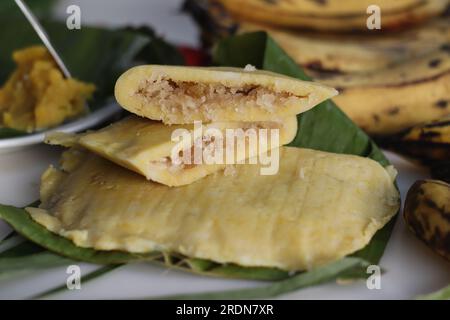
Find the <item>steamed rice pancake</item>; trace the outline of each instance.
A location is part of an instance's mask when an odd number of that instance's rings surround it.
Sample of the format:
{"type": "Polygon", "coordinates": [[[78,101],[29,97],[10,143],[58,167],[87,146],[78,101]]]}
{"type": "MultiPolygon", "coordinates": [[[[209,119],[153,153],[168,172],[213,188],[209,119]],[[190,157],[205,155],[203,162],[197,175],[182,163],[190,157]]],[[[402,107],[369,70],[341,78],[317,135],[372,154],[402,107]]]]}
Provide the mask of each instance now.
{"type": "Polygon", "coordinates": [[[275,121],[307,111],[321,102],[336,95],[337,90],[314,82],[304,81],[266,71],[246,69],[215,67],[190,67],[145,65],[135,67],[130,69],[120,76],[116,83],[115,94],[117,101],[124,109],[141,116],[155,120],[161,120],[167,124],[181,124],[192,123],[196,120],[206,122],[229,121],[275,121]]]}
{"type": "Polygon", "coordinates": [[[101,250],[123,250],[132,252],[169,251],[192,257],[207,259],[220,263],[233,263],[243,266],[277,267],[286,270],[304,270],[336,260],[366,246],[375,232],[386,224],[399,209],[399,195],[393,183],[394,176],[375,161],[362,157],[287,147],[281,147],[280,169],[277,175],[260,176],[258,165],[237,165],[235,176],[225,176],[221,173],[216,173],[187,186],[172,188],[146,180],[141,176],[93,154],[72,148],[63,155],[60,169],[50,167],[42,176],[40,208],[27,208],[33,219],[55,233],[72,240],[76,245],[101,250]]]}
{"type": "MultiPolygon", "coordinates": [[[[226,165],[222,163],[208,164],[202,159],[202,163],[195,164],[193,159],[194,125],[176,125],[168,126],[158,122],[135,116],[131,116],[95,132],[89,132],[78,135],[70,135],[58,133],[47,135],[46,142],[52,144],[70,146],[77,145],[85,148],[120,165],[144,176],[148,179],[170,186],[179,186],[189,184],[219,170],[225,169],[226,165]],[[191,156],[186,163],[179,163],[172,159],[172,151],[178,142],[171,139],[173,131],[178,129],[185,129],[190,132],[191,140],[180,152],[189,152],[191,156]]],[[[245,139],[245,152],[237,152],[237,142],[235,140],[234,163],[241,161],[289,143],[293,140],[297,132],[297,120],[294,115],[280,122],[222,122],[205,124],[202,133],[198,138],[203,140],[204,146],[202,152],[207,153],[207,148],[211,147],[213,151],[218,141],[213,141],[208,135],[208,128],[218,129],[222,134],[224,138],[222,145],[226,147],[226,129],[242,129],[245,133],[249,129],[254,129],[255,143],[250,143],[245,139]],[[267,144],[260,144],[258,129],[267,129],[266,133],[267,144]],[[272,129],[278,129],[279,140],[272,144],[270,136],[272,129]]],[[[223,156],[225,160],[226,149],[223,156]]]]}

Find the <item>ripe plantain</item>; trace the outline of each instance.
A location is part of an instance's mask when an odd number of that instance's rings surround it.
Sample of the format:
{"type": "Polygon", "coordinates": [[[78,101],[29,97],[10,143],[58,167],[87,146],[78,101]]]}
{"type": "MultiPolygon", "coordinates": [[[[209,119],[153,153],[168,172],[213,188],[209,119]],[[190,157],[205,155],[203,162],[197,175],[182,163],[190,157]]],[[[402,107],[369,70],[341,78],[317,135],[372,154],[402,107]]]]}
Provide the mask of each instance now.
{"type": "MultiPolygon", "coordinates": [[[[325,1],[321,0],[312,1],[308,0],[248,0],[244,1],[238,0],[217,0],[230,12],[237,18],[277,26],[295,28],[304,28],[325,31],[352,31],[356,30],[367,31],[367,10],[370,5],[374,4],[372,0],[329,0],[325,1]]],[[[380,0],[375,3],[381,8],[383,30],[404,28],[421,22],[444,12],[448,4],[448,0],[380,0]]]]}
{"type": "Polygon", "coordinates": [[[377,71],[364,73],[331,75],[327,73],[316,73],[313,79],[339,89],[340,93],[334,100],[341,109],[354,121],[368,133],[374,135],[386,135],[396,133],[423,122],[444,117],[450,114],[450,46],[444,44],[439,50],[422,57],[416,58],[394,66],[377,71]]]}
{"type": "Polygon", "coordinates": [[[450,159],[450,116],[434,121],[430,122],[413,127],[399,134],[384,138],[379,141],[382,146],[395,151],[406,156],[421,162],[432,167],[433,177],[445,180],[448,176],[450,167],[449,163],[450,159]]]}
{"type": "Polygon", "coordinates": [[[413,58],[419,57],[434,51],[445,45],[450,46],[450,19],[446,17],[435,19],[419,27],[400,32],[367,36],[367,34],[320,34],[313,32],[282,29],[235,19],[228,14],[221,5],[208,0],[186,0],[183,8],[192,15],[201,29],[202,42],[207,49],[217,41],[232,34],[259,31],[265,31],[300,65],[307,70],[345,73],[370,71],[385,68],[413,58]]]}
{"type": "Polygon", "coordinates": [[[436,180],[422,180],[416,182],[409,191],[405,202],[404,217],[407,224],[412,231],[434,251],[448,260],[450,260],[450,184],[436,180]]]}
{"type": "Polygon", "coordinates": [[[236,23],[235,29],[237,33],[251,32],[261,30],[265,31],[300,65],[307,71],[321,71],[339,73],[346,73],[374,71],[389,67],[411,59],[417,58],[438,50],[443,46],[450,45],[450,18],[441,18],[427,23],[421,27],[401,32],[372,36],[358,34],[348,35],[337,34],[331,35],[322,33],[320,37],[314,32],[303,32],[279,29],[243,22],[236,23]]]}

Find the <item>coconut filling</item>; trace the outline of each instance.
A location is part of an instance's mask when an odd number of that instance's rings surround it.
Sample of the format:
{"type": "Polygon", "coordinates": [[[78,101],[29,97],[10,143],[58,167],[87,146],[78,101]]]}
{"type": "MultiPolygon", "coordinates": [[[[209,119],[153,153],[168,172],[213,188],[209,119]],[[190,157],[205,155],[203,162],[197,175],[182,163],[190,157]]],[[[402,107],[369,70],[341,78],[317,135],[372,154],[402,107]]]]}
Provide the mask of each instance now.
{"type": "MultiPolygon", "coordinates": [[[[215,136],[204,135],[196,140],[196,142],[189,147],[179,151],[175,158],[171,156],[166,156],[156,160],[150,161],[150,167],[161,169],[166,169],[173,173],[179,172],[181,170],[194,168],[200,164],[195,164],[195,149],[199,147],[202,157],[214,157],[218,149],[221,148],[225,153],[229,151],[229,147],[226,142],[226,139],[217,140],[215,136]]],[[[235,157],[238,153],[236,149],[236,145],[240,144],[239,140],[244,142],[246,155],[244,158],[248,158],[250,137],[245,133],[249,129],[259,130],[260,129],[283,129],[283,123],[274,121],[272,122],[250,122],[241,128],[245,135],[238,135],[233,145],[235,157]]],[[[242,154],[241,155],[240,159],[242,162],[242,154]]],[[[280,136],[280,143],[282,138],[281,136],[280,136]]]]}
{"type": "Polygon", "coordinates": [[[151,78],[142,81],[134,94],[144,98],[146,102],[160,106],[162,112],[170,117],[170,115],[190,115],[195,112],[202,111],[209,120],[216,120],[213,116],[213,110],[224,109],[224,106],[233,107],[235,111],[243,113],[246,108],[257,106],[271,113],[275,112],[277,107],[300,104],[307,96],[298,96],[284,91],[278,92],[269,89],[258,85],[246,85],[231,87],[218,83],[202,83],[183,81],[175,81],[162,74],[153,74],[151,78]]]}

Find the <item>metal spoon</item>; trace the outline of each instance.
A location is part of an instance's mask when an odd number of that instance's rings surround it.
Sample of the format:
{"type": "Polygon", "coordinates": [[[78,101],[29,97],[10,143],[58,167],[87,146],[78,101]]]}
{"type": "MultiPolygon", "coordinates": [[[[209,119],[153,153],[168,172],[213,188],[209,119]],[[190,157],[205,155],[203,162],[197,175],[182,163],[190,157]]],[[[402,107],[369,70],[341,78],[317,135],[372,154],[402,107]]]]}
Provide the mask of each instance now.
{"type": "Polygon", "coordinates": [[[45,46],[48,50],[60,69],[63,73],[66,78],[71,78],[71,75],[68,69],[51,43],[47,34],[42,26],[27,5],[21,0],[15,0],[16,3],[37,34],[42,41],[45,46]]]}
{"type": "MultiPolygon", "coordinates": [[[[66,78],[72,78],[71,74],[61,58],[51,43],[49,37],[42,26],[38,20],[26,4],[21,0],[15,0],[16,3],[41,40],[55,61],[61,71],[66,78]]],[[[90,110],[87,102],[85,102],[84,107],[86,112],[89,112],[90,110]]]]}

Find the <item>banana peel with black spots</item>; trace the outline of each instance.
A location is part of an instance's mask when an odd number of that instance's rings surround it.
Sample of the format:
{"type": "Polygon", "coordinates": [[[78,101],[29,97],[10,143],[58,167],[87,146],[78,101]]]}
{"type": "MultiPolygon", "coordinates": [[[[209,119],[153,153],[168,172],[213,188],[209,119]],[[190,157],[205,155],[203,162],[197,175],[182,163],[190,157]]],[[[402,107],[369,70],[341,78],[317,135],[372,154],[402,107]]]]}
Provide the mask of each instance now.
{"type": "Polygon", "coordinates": [[[405,204],[404,215],[405,220],[410,230],[432,250],[449,261],[450,261],[450,185],[442,181],[434,180],[420,180],[415,183],[408,192],[405,204]]]}

